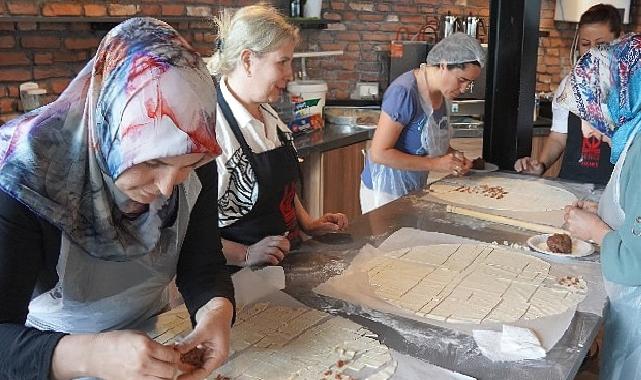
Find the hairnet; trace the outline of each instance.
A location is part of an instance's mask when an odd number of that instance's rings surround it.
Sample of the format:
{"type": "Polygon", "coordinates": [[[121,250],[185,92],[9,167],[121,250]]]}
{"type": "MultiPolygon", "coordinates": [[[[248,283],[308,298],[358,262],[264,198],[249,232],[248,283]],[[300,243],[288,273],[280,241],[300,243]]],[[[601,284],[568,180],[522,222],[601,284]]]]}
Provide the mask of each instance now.
{"type": "Polygon", "coordinates": [[[427,65],[438,65],[443,62],[447,64],[453,64],[478,61],[483,68],[485,61],[485,52],[479,43],[477,39],[466,34],[458,32],[443,39],[430,50],[426,58],[427,65]]]}

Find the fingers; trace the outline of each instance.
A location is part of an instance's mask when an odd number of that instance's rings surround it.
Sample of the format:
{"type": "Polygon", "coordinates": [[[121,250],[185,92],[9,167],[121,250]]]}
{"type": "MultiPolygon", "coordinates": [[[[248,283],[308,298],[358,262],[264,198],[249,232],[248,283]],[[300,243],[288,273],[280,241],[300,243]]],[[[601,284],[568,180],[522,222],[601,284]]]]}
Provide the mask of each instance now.
{"type": "Polygon", "coordinates": [[[341,230],[347,227],[348,223],[348,221],[347,216],[341,213],[328,213],[324,215],[321,219],[325,220],[324,221],[324,223],[330,223],[335,225],[336,226],[335,230],[341,230]]]}

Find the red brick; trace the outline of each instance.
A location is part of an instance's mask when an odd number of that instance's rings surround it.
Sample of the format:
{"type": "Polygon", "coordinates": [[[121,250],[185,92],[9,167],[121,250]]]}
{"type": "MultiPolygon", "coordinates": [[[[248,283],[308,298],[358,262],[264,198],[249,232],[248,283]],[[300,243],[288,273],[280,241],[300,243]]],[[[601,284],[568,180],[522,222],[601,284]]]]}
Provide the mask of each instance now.
{"type": "Polygon", "coordinates": [[[212,15],[212,12],[210,7],[204,6],[187,6],[186,8],[186,12],[188,16],[203,17],[208,17],[212,15]]]}
{"type": "Polygon", "coordinates": [[[70,3],[45,3],[42,9],[42,16],[82,16],[82,6],[78,4],[70,3]]]}
{"type": "Polygon", "coordinates": [[[68,51],[64,50],[62,51],[55,51],[53,54],[53,60],[56,62],[83,62],[87,61],[87,57],[88,55],[86,51],[68,51]]]}
{"type": "Polygon", "coordinates": [[[48,52],[46,53],[35,53],[34,56],[34,62],[37,64],[49,64],[53,63],[53,54],[48,52]]]}
{"type": "Polygon", "coordinates": [[[362,37],[362,40],[369,41],[387,41],[389,42],[391,40],[390,35],[391,34],[378,32],[374,32],[372,33],[364,33],[362,37]]]}
{"type": "Polygon", "coordinates": [[[51,79],[49,82],[49,87],[52,93],[56,94],[61,94],[68,85],[72,79],[68,78],[63,78],[65,79],[51,79]]]}
{"type": "Polygon", "coordinates": [[[14,23],[12,22],[0,22],[0,30],[7,31],[14,31],[15,29],[14,23]]]}
{"type": "Polygon", "coordinates": [[[359,19],[365,21],[375,21],[379,22],[384,20],[386,16],[383,14],[372,14],[364,13],[359,15],[359,19]]]}
{"type": "Polygon", "coordinates": [[[44,31],[62,31],[66,30],[70,26],[66,23],[54,22],[40,22],[38,25],[39,30],[44,31]]]}
{"type": "Polygon", "coordinates": [[[85,16],[95,17],[99,17],[106,16],[107,14],[107,9],[105,5],[97,4],[85,4],[83,8],[84,8],[84,12],[85,16]]]}
{"type": "Polygon", "coordinates": [[[38,15],[38,4],[34,1],[28,1],[26,2],[8,2],[7,7],[9,11],[12,15],[38,15]]]}
{"type": "Polygon", "coordinates": [[[359,33],[355,32],[341,32],[336,34],[336,40],[339,41],[360,41],[361,37],[359,33]]]}
{"type": "Polygon", "coordinates": [[[399,12],[407,13],[411,14],[415,14],[419,11],[418,10],[416,6],[408,5],[394,5],[393,8],[394,11],[399,12]]]}
{"type": "Polygon", "coordinates": [[[161,9],[160,5],[154,4],[145,4],[140,6],[140,13],[141,15],[150,16],[157,16],[161,14],[161,9]]]}
{"type": "Polygon", "coordinates": [[[64,39],[64,46],[68,49],[72,50],[97,48],[99,44],[100,40],[94,37],[69,37],[64,39]]]}
{"type": "Polygon", "coordinates": [[[0,35],[0,48],[13,48],[16,44],[15,38],[12,36],[6,36],[0,35]]]}
{"type": "Polygon", "coordinates": [[[17,24],[17,28],[20,30],[25,31],[37,30],[37,23],[35,22],[18,22],[17,24]]]}
{"type": "Polygon", "coordinates": [[[17,85],[13,86],[9,86],[7,90],[8,90],[8,96],[11,97],[15,98],[19,97],[19,89],[17,85]]]}
{"type": "Polygon", "coordinates": [[[70,77],[74,74],[70,72],[70,70],[64,67],[56,66],[48,66],[44,67],[34,67],[34,79],[37,80],[49,78],[70,77]]]}
{"type": "Polygon", "coordinates": [[[0,113],[9,113],[16,112],[17,110],[17,99],[9,98],[1,98],[0,101],[0,113]]]}
{"type": "Polygon", "coordinates": [[[25,36],[21,38],[21,46],[24,48],[60,48],[60,38],[53,36],[25,36]]]}
{"type": "Polygon", "coordinates": [[[333,1],[331,1],[330,8],[336,10],[342,10],[346,9],[346,5],[345,2],[333,1]]]}
{"type": "Polygon", "coordinates": [[[184,5],[164,4],[162,5],[161,6],[161,12],[163,16],[180,16],[184,15],[185,11],[185,7],[184,5]]]}
{"type": "Polygon", "coordinates": [[[30,59],[27,56],[24,52],[2,52],[0,55],[0,66],[10,66],[27,65],[31,63],[30,59]]]}
{"type": "Polygon", "coordinates": [[[6,69],[0,70],[0,81],[8,82],[11,81],[26,81],[32,79],[32,74],[31,69],[27,68],[17,68],[15,69],[6,69]]]}
{"type": "Polygon", "coordinates": [[[70,30],[75,31],[90,31],[91,29],[91,24],[87,22],[75,22],[70,24],[71,27],[70,30]]]}
{"type": "Polygon", "coordinates": [[[380,12],[389,12],[393,9],[392,8],[390,4],[379,4],[376,6],[376,10],[380,12]]]}
{"type": "Polygon", "coordinates": [[[132,16],[137,14],[138,8],[136,5],[130,4],[126,5],[116,4],[108,4],[108,12],[110,16],[132,16]]]}

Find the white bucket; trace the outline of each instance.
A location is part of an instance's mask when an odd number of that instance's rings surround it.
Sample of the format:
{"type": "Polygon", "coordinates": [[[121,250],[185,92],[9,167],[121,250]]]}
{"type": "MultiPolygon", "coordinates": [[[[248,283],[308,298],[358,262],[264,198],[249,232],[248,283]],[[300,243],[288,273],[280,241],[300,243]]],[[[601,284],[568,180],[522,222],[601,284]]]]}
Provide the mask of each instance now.
{"type": "Polygon", "coordinates": [[[310,17],[320,18],[321,14],[322,4],[322,0],[306,0],[304,5],[303,14],[304,17],[310,17]]]}
{"type": "Polygon", "coordinates": [[[325,104],[326,95],[328,88],[326,81],[314,80],[304,80],[302,81],[293,81],[288,83],[287,87],[288,93],[292,96],[299,96],[304,100],[319,99],[318,105],[310,109],[311,113],[317,113],[322,115],[322,111],[325,104]]]}

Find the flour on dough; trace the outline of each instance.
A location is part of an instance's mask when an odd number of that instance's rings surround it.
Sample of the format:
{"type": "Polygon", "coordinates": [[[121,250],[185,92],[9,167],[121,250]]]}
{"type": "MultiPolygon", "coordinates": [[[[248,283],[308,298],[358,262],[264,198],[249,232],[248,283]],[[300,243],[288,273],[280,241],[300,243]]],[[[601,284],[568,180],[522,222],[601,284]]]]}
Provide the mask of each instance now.
{"type": "Polygon", "coordinates": [[[452,323],[511,323],[521,319],[533,319],[561,313],[582,301],[587,291],[587,286],[567,286],[549,275],[550,265],[541,259],[499,246],[488,244],[440,244],[442,245],[419,246],[389,253],[374,259],[368,270],[369,282],[377,295],[394,305],[424,317],[452,323]]]}
{"type": "Polygon", "coordinates": [[[475,177],[454,179],[447,182],[437,182],[430,185],[430,195],[450,203],[480,207],[488,209],[512,211],[539,212],[561,210],[567,205],[577,200],[576,196],[570,192],[561,188],[541,182],[495,177],[475,177]]]}
{"type": "Polygon", "coordinates": [[[241,309],[237,316],[237,322],[232,329],[231,341],[233,353],[226,364],[215,371],[211,378],[248,379],[256,380],[287,379],[337,379],[368,378],[379,380],[389,379],[395,372],[396,362],[391,356],[388,348],[379,342],[376,335],[359,325],[344,318],[332,316],[307,307],[295,308],[262,303],[241,309]]]}

